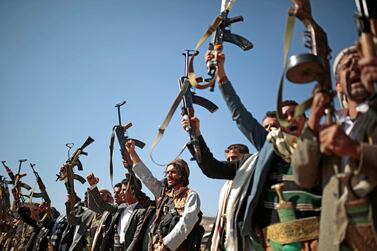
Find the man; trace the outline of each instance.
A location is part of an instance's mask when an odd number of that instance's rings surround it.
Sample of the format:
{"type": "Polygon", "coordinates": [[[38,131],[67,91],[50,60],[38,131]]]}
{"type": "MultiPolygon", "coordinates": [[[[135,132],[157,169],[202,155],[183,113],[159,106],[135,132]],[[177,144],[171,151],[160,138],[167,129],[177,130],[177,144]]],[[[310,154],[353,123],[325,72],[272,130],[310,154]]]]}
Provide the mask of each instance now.
{"type": "Polygon", "coordinates": [[[327,93],[317,92],[313,99],[312,111],[306,126],[298,142],[297,148],[292,157],[292,163],[295,181],[300,185],[306,187],[312,187],[318,184],[322,185],[323,193],[319,245],[319,250],[377,250],[377,240],[375,230],[377,226],[376,218],[377,212],[376,198],[377,175],[376,171],[377,165],[377,125],[375,116],[368,118],[368,113],[361,112],[360,105],[367,101],[370,94],[361,81],[358,64],[359,56],[354,46],[343,50],[336,58],[334,62],[334,72],[336,79],[336,88],[340,97],[344,96],[343,100],[347,101],[347,107],[343,112],[340,120],[341,124],[319,125],[325,109],[331,98],[327,93]]]}
{"type": "MultiPolygon", "coordinates": [[[[99,241],[103,239],[99,239],[100,236],[97,233],[97,237],[96,235],[98,228],[101,228],[102,226],[106,221],[108,217],[108,215],[104,212],[97,207],[99,206],[95,206],[92,204],[95,204],[94,200],[91,195],[89,195],[91,199],[88,200],[88,208],[96,213],[93,218],[88,228],[86,236],[87,241],[87,245],[86,249],[89,250],[99,250],[99,241]]],[[[113,204],[113,199],[111,194],[109,190],[105,189],[100,189],[99,192],[101,198],[104,202],[113,204]]]]}
{"type": "Polygon", "coordinates": [[[96,213],[88,208],[87,207],[88,203],[87,200],[88,198],[86,194],[83,202],[75,193],[74,209],[75,210],[71,211],[69,201],[69,195],[67,195],[67,200],[65,204],[66,208],[66,214],[68,225],[65,231],[64,231],[61,243],[62,248],[69,251],[78,250],[82,250],[86,249],[89,242],[87,238],[88,229],[96,213]]]}
{"type": "Polygon", "coordinates": [[[266,131],[270,131],[274,128],[276,129],[280,127],[279,122],[277,118],[276,112],[274,111],[268,111],[262,121],[262,125],[265,129],[266,131]]]}
{"type": "Polygon", "coordinates": [[[33,205],[19,207],[18,210],[21,219],[27,224],[34,228],[30,236],[28,236],[27,243],[24,249],[28,251],[41,250],[47,250],[48,246],[48,238],[53,227],[55,220],[60,214],[54,209],[52,215],[48,217],[43,217],[47,212],[46,207],[40,205],[35,203],[31,204],[33,205]]]}
{"type": "Polygon", "coordinates": [[[140,230],[141,225],[144,214],[144,211],[136,210],[142,208],[142,207],[135,195],[136,191],[141,191],[141,184],[140,180],[132,178],[128,173],[125,178],[121,183],[121,190],[119,194],[116,198],[116,206],[105,201],[101,198],[97,186],[99,180],[92,172],[87,176],[87,180],[90,186],[89,193],[91,195],[101,211],[107,211],[111,213],[112,217],[110,223],[104,231],[103,239],[100,250],[106,250],[113,249],[115,245],[120,245],[125,250],[133,247],[135,238],[140,230]],[[115,243],[114,235],[119,235],[119,243],[115,243]]]}
{"type": "MultiPolygon", "coordinates": [[[[226,237],[225,223],[232,220],[229,211],[227,214],[227,210],[229,200],[232,190],[233,180],[228,180],[224,185],[220,191],[218,211],[215,223],[212,229],[212,231],[205,250],[210,250],[225,249],[224,245],[226,237]]],[[[233,144],[228,146],[225,152],[225,156],[227,161],[236,161],[241,159],[244,154],[249,154],[249,150],[247,146],[243,144],[233,144]]]]}
{"type": "Polygon", "coordinates": [[[229,146],[225,150],[225,156],[227,161],[235,161],[240,159],[243,154],[249,154],[249,150],[247,146],[243,144],[233,144],[229,146]]]}
{"type": "MultiPolygon", "coordinates": [[[[305,124],[305,115],[294,117],[294,110],[297,105],[295,101],[285,101],[281,107],[283,115],[290,124],[287,128],[282,127],[276,130],[266,131],[247,110],[241,102],[227,77],[224,67],[225,56],[220,52],[217,56],[218,63],[217,80],[220,89],[234,120],[241,131],[255,147],[259,152],[253,177],[249,183],[247,201],[244,210],[243,222],[241,228],[245,246],[239,249],[250,250],[260,244],[271,251],[271,244],[281,249],[284,245],[301,247],[309,251],[309,245],[314,251],[317,242],[318,228],[309,236],[300,236],[300,231],[309,231],[307,222],[313,225],[318,224],[318,219],[312,216],[319,216],[320,202],[320,197],[315,189],[303,189],[294,184],[291,172],[290,156],[295,146],[295,142],[305,124]],[[294,216],[299,219],[285,222],[279,216],[278,204],[279,200],[277,193],[272,190],[270,186],[284,182],[285,190],[283,194],[294,210],[294,216]],[[285,231],[294,225],[298,225],[297,231],[289,233],[285,231]],[[282,236],[290,236],[289,241],[281,239],[282,236]]],[[[220,162],[214,159],[198,129],[197,133],[202,151],[202,159],[201,168],[213,177],[230,179],[234,178],[238,166],[246,164],[244,158],[235,163],[227,162],[220,162]]],[[[207,53],[206,62],[214,57],[207,53]]]]}
{"type": "Polygon", "coordinates": [[[155,178],[150,171],[140,159],[135,150],[135,142],[131,140],[127,142],[126,147],[133,162],[133,170],[153,194],[156,199],[156,213],[155,218],[149,230],[152,236],[152,240],[150,244],[150,250],[199,250],[200,246],[200,241],[205,230],[199,226],[201,214],[200,209],[200,202],[198,194],[194,191],[188,188],[189,180],[189,169],[187,163],[181,159],[177,159],[168,164],[165,171],[166,175],[165,179],[161,181],[155,178]]]}

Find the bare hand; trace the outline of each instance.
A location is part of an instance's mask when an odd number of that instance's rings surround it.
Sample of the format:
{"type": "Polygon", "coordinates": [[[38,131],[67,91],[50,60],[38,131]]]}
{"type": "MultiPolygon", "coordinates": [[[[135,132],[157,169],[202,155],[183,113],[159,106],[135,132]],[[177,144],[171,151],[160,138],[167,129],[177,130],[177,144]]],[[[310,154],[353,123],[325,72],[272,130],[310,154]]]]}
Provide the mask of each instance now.
{"type": "Polygon", "coordinates": [[[360,148],[360,144],[350,138],[344,133],[343,128],[339,125],[334,124],[332,125],[328,125],[323,127],[320,131],[319,136],[321,147],[321,151],[325,154],[329,155],[334,154],[340,157],[345,156],[349,156],[355,159],[360,159],[361,150],[360,148]]]}
{"type": "Polygon", "coordinates": [[[218,61],[217,62],[217,72],[216,79],[219,84],[222,84],[227,78],[225,71],[224,64],[225,66],[225,54],[222,52],[217,52],[213,53],[213,51],[207,51],[205,55],[205,59],[206,65],[209,61],[214,60],[218,61]]]}
{"type": "MultiPolygon", "coordinates": [[[[135,164],[141,161],[136,151],[135,146],[135,142],[132,140],[128,140],[125,145],[125,148],[128,153],[130,157],[132,162],[135,164]]],[[[129,166],[127,162],[127,161],[123,161],[124,167],[126,168],[130,167],[129,166]]]]}
{"type": "Polygon", "coordinates": [[[334,95],[330,95],[328,92],[318,91],[319,92],[315,92],[311,108],[311,112],[310,116],[308,120],[308,125],[310,129],[316,133],[318,132],[321,118],[324,114],[327,106],[330,102],[334,95]]]}
{"type": "Polygon", "coordinates": [[[167,251],[168,249],[166,245],[162,244],[158,246],[155,245],[155,251],[167,251]]]}
{"type": "Polygon", "coordinates": [[[359,65],[361,72],[361,78],[362,82],[371,94],[375,92],[373,84],[377,81],[377,58],[374,58],[369,60],[365,58],[359,60],[359,65]]]}
{"type": "Polygon", "coordinates": [[[135,142],[132,140],[128,140],[125,145],[126,150],[130,153],[133,152],[135,152],[135,142]]]}
{"type": "Polygon", "coordinates": [[[99,182],[99,178],[94,175],[93,173],[89,173],[86,178],[88,183],[90,186],[94,186],[98,184],[99,182]]]}
{"type": "Polygon", "coordinates": [[[184,116],[183,116],[181,120],[181,124],[183,128],[183,129],[187,131],[190,126],[194,130],[195,134],[197,137],[201,135],[200,128],[200,120],[196,117],[194,116],[189,119],[190,118],[186,115],[184,116]]]}

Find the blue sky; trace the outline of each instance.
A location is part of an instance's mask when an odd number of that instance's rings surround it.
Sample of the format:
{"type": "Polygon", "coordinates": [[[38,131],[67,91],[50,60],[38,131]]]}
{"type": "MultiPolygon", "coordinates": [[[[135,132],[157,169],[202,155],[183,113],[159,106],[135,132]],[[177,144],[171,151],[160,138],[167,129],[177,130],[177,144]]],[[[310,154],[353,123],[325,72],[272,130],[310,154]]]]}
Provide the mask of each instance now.
{"type": "MultiPolygon", "coordinates": [[[[19,159],[27,158],[29,162],[22,168],[28,172],[25,182],[33,186],[35,182],[29,164],[34,163],[45,183],[54,205],[63,212],[66,193],[63,183],[55,181],[55,175],[67,157],[66,143],[75,142],[75,148],[82,144],[88,135],[96,140],[86,151],[90,154],[81,158],[85,170],[78,173],[84,176],[91,171],[100,177],[100,187],[110,188],[109,169],[109,144],[112,128],[117,122],[117,114],[114,105],[123,100],[127,102],[122,111],[123,123],[132,122],[134,126],[128,130],[129,136],[145,141],[146,147],[138,152],[155,175],[162,178],[164,169],[153,164],[148,155],[150,145],[157,133],[158,128],[178,92],[178,80],[183,73],[184,67],[183,49],[192,49],[204,31],[219,12],[221,1],[207,0],[114,1],[87,0],[54,1],[38,0],[32,1],[0,0],[0,105],[0,160],[6,160],[16,173],[19,159]]],[[[232,31],[246,37],[255,44],[251,51],[245,52],[230,44],[225,44],[226,62],[226,72],[245,105],[259,121],[266,111],[275,109],[276,92],[283,66],[283,41],[288,9],[291,4],[289,0],[247,1],[238,0],[229,16],[243,15],[245,22],[233,25],[232,31]]],[[[311,1],[313,16],[327,32],[333,59],[341,49],[354,43],[357,38],[353,17],[355,10],[354,1],[326,0],[311,1]]],[[[231,143],[245,143],[252,149],[251,145],[238,130],[231,117],[217,88],[212,92],[200,89],[197,94],[211,100],[219,106],[219,110],[212,115],[200,107],[196,107],[196,114],[201,120],[202,132],[214,155],[219,159],[224,159],[223,149],[231,143]]],[[[204,176],[194,162],[190,162],[191,171],[190,186],[200,194],[204,214],[214,216],[217,210],[219,190],[225,181],[210,179],[204,176]]],[[[167,163],[175,157],[187,140],[187,134],[180,126],[180,117],[177,111],[161,142],[155,150],[154,157],[158,162],[167,163]]],[[[284,92],[284,98],[302,101],[310,95],[313,85],[295,85],[287,83],[284,92]]],[[[290,55],[307,52],[303,45],[301,37],[304,27],[300,22],[296,22],[290,55]]],[[[209,42],[205,42],[195,62],[196,74],[207,77],[203,56],[209,42]]],[[[124,178],[124,171],[116,146],[114,162],[115,166],[115,182],[124,178]]],[[[83,194],[87,186],[75,183],[79,195],[83,194]]],[[[182,156],[187,161],[189,157],[187,150],[182,156]]],[[[1,175],[6,175],[2,168],[1,175]]]]}

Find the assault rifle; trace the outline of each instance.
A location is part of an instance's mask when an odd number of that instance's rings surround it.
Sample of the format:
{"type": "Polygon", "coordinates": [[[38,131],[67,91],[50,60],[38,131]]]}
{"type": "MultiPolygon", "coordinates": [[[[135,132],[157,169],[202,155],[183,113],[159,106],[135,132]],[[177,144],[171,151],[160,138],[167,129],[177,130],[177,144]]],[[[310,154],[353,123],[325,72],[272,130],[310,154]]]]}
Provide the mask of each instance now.
{"type": "Polygon", "coordinates": [[[47,203],[51,203],[51,201],[48,194],[46,190],[46,188],[41,178],[38,173],[34,168],[35,164],[30,163],[30,165],[34,174],[36,178],[37,183],[41,192],[39,193],[37,193],[33,192],[33,197],[38,198],[43,198],[43,200],[47,203]]]}
{"type": "MultiPolygon", "coordinates": [[[[289,10],[289,19],[293,19],[287,29],[293,29],[294,17],[300,20],[305,26],[306,30],[304,33],[306,40],[304,44],[305,47],[310,49],[311,53],[300,54],[291,56],[287,61],[285,67],[285,74],[287,79],[296,84],[305,84],[316,80],[320,85],[320,89],[329,93],[333,93],[331,80],[330,65],[329,60],[331,57],[331,49],[328,44],[327,35],[325,31],[315,20],[312,15],[310,0],[293,0],[293,5],[289,10]]],[[[280,125],[286,127],[290,125],[284,118],[281,107],[282,105],[282,96],[283,78],[282,78],[278,88],[277,115],[280,125]]],[[[313,97],[312,97],[295,107],[295,117],[303,114],[311,105],[313,97]]],[[[326,123],[329,124],[333,122],[334,112],[334,107],[331,101],[326,108],[326,123]]],[[[288,51],[290,37],[289,32],[286,32],[284,59],[285,61],[288,51]]]]}
{"type": "Polygon", "coordinates": [[[22,202],[24,203],[24,198],[25,196],[21,194],[21,189],[24,188],[29,191],[32,188],[27,184],[22,182],[21,179],[23,177],[27,175],[25,174],[21,174],[21,169],[22,163],[27,161],[26,159],[22,159],[20,160],[19,161],[19,165],[17,174],[15,176],[14,174],[10,168],[5,164],[6,162],[7,161],[2,161],[2,163],[10,179],[11,184],[13,185],[13,189],[17,190],[17,191],[19,194],[22,202]]]}
{"type": "Polygon", "coordinates": [[[128,183],[134,195],[138,200],[144,207],[148,207],[151,203],[150,199],[140,190],[133,186],[137,184],[136,180],[136,176],[132,168],[133,163],[129,154],[126,148],[126,142],[129,140],[133,140],[135,143],[135,145],[142,149],[145,145],[145,143],[137,139],[129,138],[127,134],[127,130],[133,126],[131,122],[126,125],[122,125],[120,107],[124,105],[127,102],[123,101],[115,105],[117,109],[118,115],[118,125],[113,126],[113,131],[110,142],[110,174],[111,184],[113,184],[113,168],[112,157],[114,141],[114,130],[116,135],[119,145],[123,161],[124,161],[124,167],[127,169],[130,176],[130,182],[128,183]]]}
{"type": "MultiPolygon", "coordinates": [[[[377,49],[373,39],[377,39],[377,2],[374,0],[355,0],[357,11],[355,14],[355,20],[358,33],[360,37],[359,41],[361,46],[361,50],[362,58],[367,58],[365,59],[370,60],[377,57],[376,52],[377,49]]],[[[375,92],[377,92],[377,83],[376,80],[373,87],[375,92]]]]}
{"type": "MultiPolygon", "coordinates": [[[[182,98],[182,104],[181,108],[182,112],[181,115],[190,118],[194,116],[194,111],[193,104],[199,105],[203,107],[213,114],[218,108],[214,103],[202,97],[196,95],[192,90],[190,85],[182,98]]],[[[190,50],[186,49],[182,54],[185,58],[185,71],[184,75],[179,80],[179,84],[181,91],[185,83],[189,85],[188,72],[188,66],[190,57],[198,55],[198,51],[190,50]]],[[[186,129],[189,135],[190,142],[193,146],[195,154],[195,160],[199,163],[201,163],[201,154],[199,146],[199,143],[194,131],[190,125],[186,129]]]]}
{"type": "Polygon", "coordinates": [[[119,124],[115,126],[114,126],[119,145],[123,160],[127,163],[127,169],[133,168],[132,167],[132,162],[130,157],[127,151],[126,150],[125,145],[128,140],[133,140],[135,143],[135,145],[142,149],[145,145],[146,144],[141,141],[136,139],[132,139],[128,137],[127,132],[128,129],[133,126],[131,122],[125,125],[122,125],[120,107],[124,105],[127,102],[125,101],[122,102],[115,105],[116,109],[117,107],[118,115],[118,120],[119,124]]]}
{"type": "Polygon", "coordinates": [[[74,179],[78,180],[79,182],[83,184],[85,183],[85,179],[79,175],[74,173],[74,167],[78,166],[76,167],[82,172],[83,168],[82,164],[79,159],[80,155],[89,155],[83,150],[95,140],[90,137],[89,136],[81,147],[80,147],[75,151],[70,159],[66,161],[66,162],[60,170],[59,174],[57,174],[57,180],[64,181],[67,189],[69,200],[70,211],[73,215],[74,210],[75,200],[76,194],[75,196],[74,183],[74,179]]]}
{"type": "Polygon", "coordinates": [[[231,24],[239,22],[244,21],[243,16],[238,16],[230,18],[228,17],[229,11],[226,7],[225,3],[226,1],[222,1],[220,17],[221,21],[220,25],[218,26],[212,36],[212,40],[209,44],[208,49],[214,54],[215,58],[207,63],[207,72],[210,78],[205,80],[210,83],[210,90],[213,91],[214,87],[214,79],[216,75],[217,67],[217,54],[223,50],[223,42],[228,42],[234,44],[240,48],[245,51],[252,49],[254,45],[250,41],[243,37],[239,35],[232,33],[230,29],[231,24]]]}
{"type": "Polygon", "coordinates": [[[44,221],[45,218],[51,218],[52,214],[51,209],[51,201],[49,196],[46,190],[46,188],[41,178],[38,173],[34,168],[35,164],[30,163],[30,165],[34,174],[36,178],[37,183],[41,192],[39,193],[32,192],[30,195],[32,197],[39,198],[43,198],[44,202],[46,205],[46,212],[44,216],[42,217],[41,221],[44,221]]]}
{"type": "Polygon", "coordinates": [[[5,220],[7,217],[9,213],[10,205],[10,199],[8,185],[12,183],[4,177],[0,175],[0,202],[1,206],[0,211],[0,221],[5,220]]]}

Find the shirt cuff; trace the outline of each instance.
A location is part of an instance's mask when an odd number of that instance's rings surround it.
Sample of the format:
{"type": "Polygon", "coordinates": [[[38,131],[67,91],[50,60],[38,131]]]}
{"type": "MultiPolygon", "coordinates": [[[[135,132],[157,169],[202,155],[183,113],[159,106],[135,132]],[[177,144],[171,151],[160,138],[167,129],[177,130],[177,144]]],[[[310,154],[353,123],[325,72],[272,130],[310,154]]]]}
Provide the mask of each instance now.
{"type": "Polygon", "coordinates": [[[91,185],[91,187],[90,185],[88,189],[91,190],[92,190],[98,186],[95,185],[91,185]]]}

